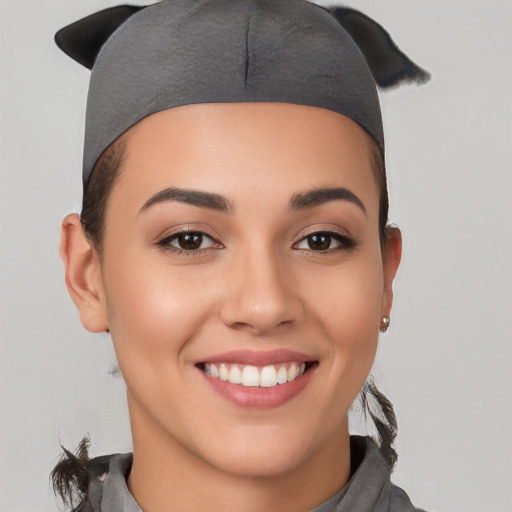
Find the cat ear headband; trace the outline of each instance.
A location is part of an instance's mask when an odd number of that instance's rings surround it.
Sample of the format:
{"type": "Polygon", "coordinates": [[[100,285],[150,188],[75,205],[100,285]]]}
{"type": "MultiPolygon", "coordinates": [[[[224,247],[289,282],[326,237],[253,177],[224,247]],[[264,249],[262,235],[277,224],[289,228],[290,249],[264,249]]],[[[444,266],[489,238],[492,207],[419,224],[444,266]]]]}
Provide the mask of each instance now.
{"type": "Polygon", "coordinates": [[[138,121],[156,112],[187,104],[229,102],[280,102],[322,107],[345,115],[363,127],[376,142],[384,158],[384,143],[382,122],[376,85],[384,89],[408,82],[425,83],[431,76],[411,61],[394,43],[388,33],[377,23],[358,11],[341,7],[324,8],[302,0],[165,0],[145,7],[125,5],[103,10],[64,27],[55,36],[57,45],[74,60],[92,70],[87,105],[83,169],[83,185],[86,190],[96,162],[107,147],[138,121]]]}

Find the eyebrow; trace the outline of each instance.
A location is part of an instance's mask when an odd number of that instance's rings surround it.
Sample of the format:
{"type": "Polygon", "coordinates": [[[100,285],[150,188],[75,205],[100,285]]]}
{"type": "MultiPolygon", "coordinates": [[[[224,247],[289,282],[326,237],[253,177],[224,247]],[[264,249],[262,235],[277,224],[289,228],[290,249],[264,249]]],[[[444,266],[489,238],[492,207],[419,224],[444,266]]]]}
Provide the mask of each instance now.
{"type": "Polygon", "coordinates": [[[290,210],[299,210],[311,208],[336,200],[341,200],[351,202],[357,206],[366,214],[366,210],[362,201],[351,191],[345,188],[321,188],[294,195],[290,202],[290,210]]]}
{"type": "Polygon", "coordinates": [[[188,204],[199,207],[229,213],[233,210],[232,204],[222,196],[217,194],[189,189],[184,189],[171,187],[158,192],[145,202],[139,213],[141,213],[156,204],[170,202],[178,202],[188,204]]]}
{"type": "MultiPolygon", "coordinates": [[[[190,189],[186,189],[171,187],[158,192],[145,202],[139,213],[143,212],[156,204],[171,202],[178,202],[222,212],[232,213],[234,209],[232,203],[222,196],[218,194],[190,189]]],[[[356,205],[366,214],[366,210],[364,205],[360,199],[352,192],[345,188],[321,188],[297,194],[294,195],[290,201],[290,210],[299,210],[311,208],[324,204],[331,201],[342,200],[350,202],[356,205]]]]}

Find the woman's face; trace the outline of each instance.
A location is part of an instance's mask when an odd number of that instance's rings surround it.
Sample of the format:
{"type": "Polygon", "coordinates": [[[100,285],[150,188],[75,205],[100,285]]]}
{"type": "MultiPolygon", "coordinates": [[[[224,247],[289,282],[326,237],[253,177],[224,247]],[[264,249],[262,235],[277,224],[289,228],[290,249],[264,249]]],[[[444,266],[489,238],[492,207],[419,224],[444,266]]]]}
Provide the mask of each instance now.
{"type": "Polygon", "coordinates": [[[371,167],[368,136],[357,124],[342,115],[318,108],[286,104],[247,103],[184,106],[152,115],[129,131],[121,173],[109,198],[103,244],[100,301],[126,384],[134,440],[156,438],[221,470],[244,475],[273,475],[287,472],[315,456],[340,446],[347,433],[346,414],[369,373],[375,354],[381,317],[390,312],[391,282],[398,262],[386,265],[382,258],[378,226],[379,195],[371,167]]]}

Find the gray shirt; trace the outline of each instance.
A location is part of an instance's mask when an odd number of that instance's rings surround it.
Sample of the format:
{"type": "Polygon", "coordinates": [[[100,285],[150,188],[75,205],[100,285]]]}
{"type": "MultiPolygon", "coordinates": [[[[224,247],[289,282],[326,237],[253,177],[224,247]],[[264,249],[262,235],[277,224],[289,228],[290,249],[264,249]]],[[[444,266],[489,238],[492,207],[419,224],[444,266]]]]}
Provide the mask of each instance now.
{"type": "MultiPolygon", "coordinates": [[[[414,507],[405,491],[390,482],[390,471],[379,450],[370,437],[351,436],[351,446],[352,475],[349,481],[338,493],[316,508],[311,512],[425,512],[414,507]]],[[[88,464],[90,481],[87,500],[78,512],[143,512],[129,492],[126,483],[132,464],[133,454],[127,453],[94,458],[88,464]]]]}

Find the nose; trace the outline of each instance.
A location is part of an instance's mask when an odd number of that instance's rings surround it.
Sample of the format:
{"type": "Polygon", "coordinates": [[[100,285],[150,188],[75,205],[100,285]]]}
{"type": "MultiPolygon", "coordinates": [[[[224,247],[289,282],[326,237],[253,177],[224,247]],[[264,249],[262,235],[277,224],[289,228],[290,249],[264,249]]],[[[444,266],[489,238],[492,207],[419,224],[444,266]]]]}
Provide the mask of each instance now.
{"type": "Polygon", "coordinates": [[[226,293],[221,308],[220,314],[224,324],[232,328],[249,331],[258,335],[264,335],[278,328],[298,323],[303,313],[303,308],[292,271],[284,259],[278,257],[270,251],[239,255],[231,260],[225,276],[226,293]]]}

